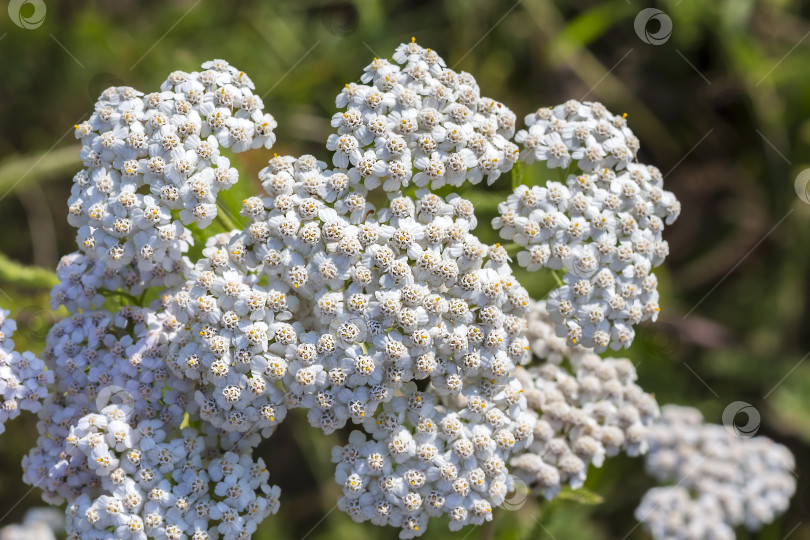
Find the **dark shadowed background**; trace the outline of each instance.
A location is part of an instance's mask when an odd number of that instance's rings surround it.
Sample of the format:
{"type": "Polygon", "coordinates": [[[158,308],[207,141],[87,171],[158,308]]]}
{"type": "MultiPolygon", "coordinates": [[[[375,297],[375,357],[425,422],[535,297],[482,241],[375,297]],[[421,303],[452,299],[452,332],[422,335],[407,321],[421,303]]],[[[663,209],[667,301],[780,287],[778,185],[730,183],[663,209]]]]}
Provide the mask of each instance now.
{"type": "MultiPolygon", "coordinates": [[[[794,0],[672,0],[651,4],[636,0],[383,2],[378,0],[280,2],[187,0],[88,2],[47,0],[45,18],[22,28],[0,12],[0,305],[10,308],[20,327],[18,345],[40,351],[49,325],[64,313],[49,313],[47,291],[53,275],[31,267],[54,268],[60,256],[73,250],[73,232],[66,224],[66,199],[79,161],[73,125],[90,114],[96,97],[106,86],[126,84],[150,92],[174,69],[195,70],[205,59],[224,58],[247,73],[279,123],[277,147],[237,156],[243,182],[250,182],[273,152],[329,157],[324,147],[337,91],[358,77],[374,56],[389,57],[397,44],[415,36],[420,44],[437,50],[452,68],[472,72],[485,95],[505,102],[521,118],[528,112],[572,98],[603,101],[613,112],[627,113],[630,125],[642,142],[641,160],[657,165],[684,206],[680,219],[665,231],[672,255],[657,272],[662,286],[660,322],[643,327],[628,355],[637,363],[641,385],[663,402],[700,407],[708,421],[719,423],[724,409],[735,400],[750,403],[760,416],[759,432],[787,445],[797,457],[798,490],[788,513],[756,535],[739,530],[738,538],[810,539],[810,363],[809,359],[810,205],[802,172],[810,166],[810,4],[794,0]],[[652,6],[664,13],[640,12],[652,6]]],[[[324,436],[292,417],[261,450],[274,482],[282,486],[282,511],[262,526],[257,539],[396,538],[395,530],[355,524],[333,507],[340,488],[332,482],[329,448],[347,435],[324,436]]],[[[650,481],[640,459],[616,458],[589,475],[587,487],[604,499],[601,504],[569,499],[539,505],[530,501],[517,511],[498,510],[496,523],[450,535],[442,523],[431,524],[427,538],[647,539],[632,512],[650,481]]],[[[36,438],[32,415],[12,424],[0,443],[0,526],[19,521],[27,508],[41,504],[38,492],[21,483],[20,459],[36,438]]],[[[462,194],[476,202],[482,238],[496,241],[488,222],[510,187],[508,176],[491,187],[466,188],[462,194]]],[[[533,294],[542,298],[551,283],[519,275],[533,294]]],[[[34,4],[22,5],[22,20],[33,20],[34,4]]]]}

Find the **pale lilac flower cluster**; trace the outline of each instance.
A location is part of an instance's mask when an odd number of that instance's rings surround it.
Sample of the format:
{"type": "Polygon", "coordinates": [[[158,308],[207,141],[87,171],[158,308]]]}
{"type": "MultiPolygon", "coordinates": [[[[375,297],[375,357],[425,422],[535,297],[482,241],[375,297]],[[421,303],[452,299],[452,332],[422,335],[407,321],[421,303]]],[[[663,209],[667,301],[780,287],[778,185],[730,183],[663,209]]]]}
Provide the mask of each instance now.
{"type": "Polygon", "coordinates": [[[392,61],[377,58],[367,66],[359,84],[351,83],[336,98],[337,107],[344,110],[332,116],[332,126],[338,130],[328,138],[327,148],[334,152],[332,164],[359,177],[369,190],[382,184],[384,191],[396,192],[414,182],[416,186],[437,189],[445,185],[460,187],[464,182],[479,183],[485,176],[490,184],[503,173],[510,170],[519,157],[519,147],[511,141],[515,128],[515,114],[501,103],[483,96],[473,76],[469,73],[452,71],[435,51],[421,47],[413,40],[396,48],[392,61]]]}
{"type": "Polygon", "coordinates": [[[637,378],[635,367],[628,359],[601,358],[585,347],[564,347],[562,340],[554,335],[542,302],[537,302],[531,316],[528,336],[533,352],[543,354],[544,364],[526,369],[518,368],[515,373],[524,390],[529,410],[535,419],[533,441],[527,451],[515,457],[511,463],[530,488],[550,499],[556,496],[564,484],[576,490],[583,486],[590,465],[601,467],[605,459],[623,451],[632,456],[645,453],[647,447],[648,427],[658,415],[658,406],[653,396],[644,392],[635,382],[637,378]]]}
{"type": "Polygon", "coordinates": [[[199,261],[188,259],[192,228],[205,228],[217,215],[217,193],[232,186],[239,176],[220,149],[238,152],[274,144],[274,123],[246,75],[220,60],[203,64],[203,72],[173,72],[158,92],[145,95],[125,86],[103,92],[90,119],[76,126],[84,169],[75,176],[67,220],[77,229],[78,250],[60,260],[51,304],[71,313],[50,330],[42,358],[13,352],[13,323],[0,311],[0,427],[20,409],[38,410],[38,443],[23,460],[24,479],[54,505],[67,501],[66,528],[69,539],[198,540],[251,537],[261,520],[279,509],[279,490],[253,451],[296,408],[304,409],[309,423],[327,434],[352,424],[348,443],[333,450],[340,509],[356,521],[396,527],[404,540],[423,534],[431,517],[448,517],[451,531],[487,521],[521,480],[550,499],[564,487],[581,488],[589,469],[622,450],[633,456],[654,448],[647,465],[661,477],[682,480],[709,443],[720,441],[725,452],[697,481],[648,493],[640,511],[666,504],[675,519],[651,512],[647,522],[655,535],[680,523],[694,537],[724,537],[727,527],[744,521],[752,528],[782,512],[795,485],[776,460],[791,461],[790,453],[764,438],[736,445],[713,430],[668,413],[652,435],[647,430],[659,413],[655,399],[637,386],[635,367],[626,359],[601,358],[595,353],[631,345],[634,324],[657,317],[657,282],[651,271],[668,253],[660,232],[680,211],[657,169],[634,162],[639,143],[624,122],[595,103],[571,102],[527,116],[528,129],[515,135],[515,115],[500,102],[483,97],[472,75],[448,69],[439,55],[412,42],[398,46],[391,62],[375,58],[360,79],[340,92],[327,146],[333,168],[313,156],[274,156],[258,176],[265,193],[243,199],[244,229],[208,236],[199,261]],[[438,196],[433,189],[494,180],[520,160],[565,169],[566,182],[519,188],[502,205],[493,226],[522,248],[516,262],[530,270],[564,270],[564,283],[544,302],[534,302],[512,273],[507,247],[479,241],[473,203],[455,194],[438,196]],[[763,473],[746,485],[730,465],[763,473]],[[694,520],[698,505],[719,519],[694,520]]]}
{"type": "Polygon", "coordinates": [[[115,314],[103,311],[84,311],[58,322],[49,332],[43,357],[55,382],[55,389],[48,394],[39,413],[37,428],[40,434],[36,445],[23,460],[24,481],[43,490],[43,498],[53,504],[75,499],[93,485],[94,475],[85,462],[67,454],[67,441],[71,428],[84,416],[98,412],[109,403],[119,402],[131,409],[129,419],[144,437],[161,438],[182,424],[185,413],[196,414],[192,395],[193,385],[174,378],[165,365],[165,346],[157,333],[149,331],[149,326],[154,325],[155,314],[148,309],[125,307],[115,314]]]}
{"type": "MultiPolygon", "coordinates": [[[[673,194],[662,189],[663,177],[655,167],[620,161],[621,169],[606,167],[567,175],[565,182],[548,181],[544,186],[519,186],[499,207],[499,215],[492,223],[502,237],[522,248],[517,257],[518,264],[533,272],[544,268],[564,272],[562,285],[550,293],[547,308],[556,325],[557,335],[566,337],[571,344],[580,344],[601,352],[610,347],[615,350],[628,347],[634,339],[634,326],[643,321],[656,319],[659,309],[656,276],[650,271],[662,263],[669,251],[667,242],[662,239],[664,224],[673,223],[681,210],[673,194]]],[[[598,104],[581,105],[581,109],[596,109],[598,104]]]]}
{"type": "Polygon", "coordinates": [[[17,523],[5,525],[0,529],[0,540],[57,540],[57,533],[64,531],[65,516],[61,510],[51,507],[35,507],[26,511],[21,523],[17,523]]]}
{"type": "Polygon", "coordinates": [[[110,540],[158,538],[204,540],[218,538],[249,539],[263,518],[278,511],[279,488],[267,484],[269,474],[262,458],[255,459],[243,449],[232,453],[221,446],[223,442],[213,429],[184,428],[176,437],[155,436],[151,431],[144,437],[143,421],[133,428],[131,421],[132,409],[125,405],[108,405],[99,412],[83,416],[71,428],[66,440],[68,455],[84,464],[92,477],[94,489],[84,491],[68,503],[66,529],[68,540],[100,539],[110,540]]]}
{"type": "Polygon", "coordinates": [[[311,424],[329,433],[351,421],[373,438],[361,448],[348,447],[340,454],[349,456],[373,446],[380,449],[378,464],[357,483],[356,461],[341,458],[336,477],[345,490],[341,505],[354,519],[402,527],[404,537],[423,532],[429,515],[450,514],[454,528],[491,518],[491,510],[507,494],[505,463],[510,453],[528,444],[532,429],[518,383],[509,377],[516,366],[528,360],[528,341],[522,336],[529,296],[511,275],[504,247],[483,245],[470,231],[477,225],[471,203],[453,194],[445,199],[426,191],[413,198],[397,195],[379,212],[367,201],[365,187],[351,184],[346,173],[327,170],[310,155],[295,159],[276,156],[261,175],[268,197],[245,199],[242,212],[252,222],[228,241],[212,242],[182,288],[165,300],[166,314],[183,330],[170,340],[170,364],[180,375],[206,384],[196,397],[203,418],[229,431],[265,430],[278,424],[289,408],[304,407],[311,424]],[[416,388],[420,379],[428,383],[424,391],[416,388]]]}
{"type": "MultiPolygon", "coordinates": [[[[288,348],[294,344],[301,325],[284,322],[291,321],[294,297],[288,302],[286,287],[271,283],[260,287],[258,277],[243,272],[231,262],[239,248],[237,243],[228,244],[234,233],[212,236],[203,252],[204,258],[186,275],[187,281],[184,287],[162,297],[163,310],[159,318],[163,338],[167,345],[166,364],[178,378],[196,385],[194,399],[202,419],[223,430],[243,433],[259,431],[267,438],[286,415],[287,407],[284,393],[279,384],[288,348]]],[[[243,247],[240,257],[245,255],[243,247]]]]}
{"type": "Polygon", "coordinates": [[[714,497],[703,494],[694,499],[687,489],[681,486],[656,487],[647,491],[636,510],[636,517],[656,540],[732,540],[736,538],[733,528],[725,521],[725,513],[718,500],[714,497]]]}
{"type": "Polygon", "coordinates": [[[646,457],[646,469],[661,482],[676,482],[676,488],[658,488],[648,495],[637,510],[637,518],[646,524],[656,539],[735,538],[727,532],[739,524],[755,532],[785,511],[796,488],[793,456],[787,448],[763,436],[743,438],[726,426],[704,423],[701,413],[694,408],[670,405],[663,407],[660,419],[651,427],[648,438],[650,447],[646,457]],[[693,529],[704,531],[702,535],[689,535],[693,529]],[[700,507],[700,517],[694,517],[700,507]]]}
{"type": "Polygon", "coordinates": [[[627,126],[626,114],[621,116],[612,114],[602,103],[571,100],[554,107],[543,107],[525,117],[527,129],[519,130],[514,140],[524,146],[520,154],[521,160],[528,164],[538,161],[544,162],[547,167],[567,169],[572,165],[584,172],[594,172],[606,169],[621,170],[632,164],[640,147],[639,140],[627,126]]]}
{"type": "Polygon", "coordinates": [[[90,264],[92,259],[101,260],[99,272],[131,266],[141,274],[139,282],[160,286],[166,278],[184,271],[183,255],[192,240],[187,225],[194,224],[202,228],[210,224],[217,214],[216,200],[218,192],[233,185],[238,179],[238,172],[221,152],[222,147],[238,152],[263,146],[268,148],[274,143],[276,122],[271,115],[264,113],[262,100],[252,92],[253,84],[245,74],[221,59],[203,63],[201,72],[172,72],[159,91],[144,95],[130,87],[113,87],[102,93],[90,118],[76,126],[76,137],[82,140],[81,158],[85,168],[75,175],[69,203],[68,222],[77,229],[77,242],[90,264]]]}
{"type": "Polygon", "coordinates": [[[21,353],[14,350],[13,334],[17,328],[16,322],[8,317],[9,311],[0,309],[0,397],[3,401],[0,405],[0,434],[4,433],[6,422],[19,416],[22,410],[36,412],[40,410],[42,401],[48,394],[48,386],[54,382],[54,374],[46,370],[45,363],[30,352],[26,351],[21,353]]]}

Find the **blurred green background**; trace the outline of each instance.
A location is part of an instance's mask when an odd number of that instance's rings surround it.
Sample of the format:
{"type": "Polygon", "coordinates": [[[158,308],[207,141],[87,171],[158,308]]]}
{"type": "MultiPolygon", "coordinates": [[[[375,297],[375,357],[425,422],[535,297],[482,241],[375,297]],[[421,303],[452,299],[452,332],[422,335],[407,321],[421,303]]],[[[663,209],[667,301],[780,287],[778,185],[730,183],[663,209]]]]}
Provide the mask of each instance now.
{"type": "MultiPolygon", "coordinates": [[[[641,160],[658,165],[684,206],[680,219],[666,231],[672,255],[658,273],[662,286],[662,316],[657,324],[644,326],[628,354],[638,365],[641,384],[662,402],[699,406],[709,421],[719,423],[725,406],[738,399],[753,404],[762,416],[759,432],[785,444],[796,454],[798,490],[788,513],[756,535],[739,530],[738,538],[810,540],[810,361],[804,361],[810,349],[810,206],[795,195],[794,178],[810,164],[810,4],[796,0],[670,0],[653,4],[672,20],[672,35],[660,45],[645,43],[633,27],[640,10],[654,5],[633,0],[589,1],[376,1],[216,2],[205,0],[83,2],[50,0],[43,25],[26,31],[0,12],[0,231],[0,304],[11,309],[21,328],[16,338],[20,346],[40,350],[49,325],[59,316],[46,308],[52,275],[31,267],[54,268],[60,256],[73,250],[73,231],[66,226],[66,201],[79,157],[71,126],[89,115],[98,94],[107,86],[125,84],[150,92],[174,69],[195,70],[207,58],[224,58],[248,73],[279,123],[276,153],[327,155],[324,144],[336,94],[345,83],[356,79],[373,56],[389,57],[396,45],[415,36],[420,44],[437,50],[453,68],[474,73],[485,95],[504,101],[522,118],[528,112],[572,98],[603,101],[615,113],[627,112],[630,125],[642,142],[641,160]]],[[[330,477],[329,448],[346,434],[324,437],[301,422],[288,421],[262,449],[273,482],[282,486],[282,511],[262,527],[257,539],[396,538],[395,530],[355,524],[333,507],[339,490],[330,477]]],[[[635,539],[647,537],[633,519],[633,508],[651,483],[639,459],[619,458],[590,473],[587,487],[604,499],[599,505],[574,496],[541,506],[531,501],[515,512],[500,511],[495,523],[450,535],[442,522],[429,527],[427,538],[478,538],[635,539]]],[[[21,483],[19,461],[36,438],[31,416],[12,424],[0,444],[0,526],[19,521],[27,508],[40,504],[38,493],[21,483]]],[[[508,176],[490,188],[466,189],[463,194],[476,203],[483,238],[496,241],[488,222],[510,187],[508,176]]],[[[237,157],[243,181],[258,191],[254,176],[273,152],[261,150],[237,157]]],[[[551,282],[523,279],[537,298],[546,294],[551,282]]],[[[649,21],[648,32],[658,33],[660,22],[649,21]]]]}

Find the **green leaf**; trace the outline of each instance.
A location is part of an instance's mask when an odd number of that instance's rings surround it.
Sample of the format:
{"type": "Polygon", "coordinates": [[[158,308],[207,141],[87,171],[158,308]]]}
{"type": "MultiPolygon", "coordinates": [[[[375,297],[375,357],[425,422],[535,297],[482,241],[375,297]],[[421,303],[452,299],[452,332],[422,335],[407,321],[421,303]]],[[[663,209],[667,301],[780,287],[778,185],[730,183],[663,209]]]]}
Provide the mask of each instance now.
{"type": "Polygon", "coordinates": [[[562,489],[558,497],[560,499],[573,501],[585,505],[595,505],[600,504],[604,501],[602,496],[585,488],[574,490],[567,486],[562,488],[562,489]]]}
{"type": "Polygon", "coordinates": [[[9,258],[3,254],[0,254],[0,281],[8,282],[21,287],[30,288],[44,288],[49,289],[58,283],[59,280],[54,272],[48,270],[40,267],[23,265],[9,258]]]}
{"type": "Polygon", "coordinates": [[[570,20],[564,29],[557,38],[558,41],[569,43],[573,46],[580,45],[588,45],[606,34],[609,29],[621,21],[626,20],[629,14],[635,15],[635,11],[623,2],[603,2],[579,14],[570,20]]]}
{"type": "Polygon", "coordinates": [[[524,177],[523,166],[522,162],[518,161],[513,165],[511,172],[512,184],[512,189],[513,191],[518,187],[524,183],[523,179],[524,177]]]}

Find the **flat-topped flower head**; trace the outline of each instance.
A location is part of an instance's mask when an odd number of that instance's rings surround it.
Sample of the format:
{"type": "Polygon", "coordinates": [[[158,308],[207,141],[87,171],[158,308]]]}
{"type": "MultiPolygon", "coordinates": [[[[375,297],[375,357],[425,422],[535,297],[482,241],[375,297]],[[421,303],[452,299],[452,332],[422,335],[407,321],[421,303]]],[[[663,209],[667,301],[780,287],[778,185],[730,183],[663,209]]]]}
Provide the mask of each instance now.
{"type": "Polygon", "coordinates": [[[90,118],[75,127],[84,168],[75,175],[68,210],[79,248],[61,259],[51,297],[54,309],[64,305],[69,315],[51,327],[41,356],[13,351],[15,324],[0,310],[0,426],[26,408],[37,413],[38,442],[23,460],[24,479],[53,504],[66,503],[67,538],[249,539],[279,506],[280,489],[270,485],[267,465],[252,453],[298,407],[311,425],[328,435],[351,424],[348,442],[332,449],[339,508],[355,521],[395,527],[403,540],[423,535],[433,517],[448,519],[450,531],[487,522],[521,482],[546,498],[583,486],[589,471],[617,453],[647,454],[647,468],[660,480],[679,484],[649,491],[636,514],[656,538],[731,538],[737,524],[754,530],[784,511],[794,490],[791,453],[765,438],[740,441],[688,409],[666,408],[661,419],[655,398],[638,387],[635,365],[623,358],[601,358],[598,353],[631,345],[635,324],[658,316],[657,280],[652,271],[669,254],[662,228],[676,219],[681,209],[656,168],[636,162],[639,145],[624,116],[614,115],[599,103],[571,101],[526,115],[526,128],[515,134],[515,114],[499,101],[484,97],[472,74],[451,70],[437,53],[411,40],[397,47],[391,60],[376,58],[338,94],[324,161],[313,155],[273,155],[257,176],[263,192],[244,196],[238,217],[218,215],[227,205],[220,195],[240,179],[226,153],[273,146],[276,123],[246,75],[223,60],[206,61],[199,72],[173,71],[155,93],[119,86],[103,91],[90,118]],[[500,205],[493,226],[510,244],[487,245],[479,233],[474,201],[447,190],[495,180],[520,160],[562,170],[558,181],[519,187],[500,205]],[[542,301],[534,301],[512,272],[513,247],[519,267],[559,272],[561,284],[542,301]],[[216,219],[227,232],[212,234],[204,229],[216,219]],[[739,474],[756,470],[756,483],[739,474]]]}
{"type": "MultiPolygon", "coordinates": [[[[328,434],[350,422],[365,430],[380,446],[373,467],[385,469],[387,458],[399,464],[414,489],[406,499],[386,502],[393,517],[385,522],[402,528],[405,535],[422,534],[427,523],[409,521],[426,499],[450,487],[426,460],[454,451],[460,472],[472,474],[478,485],[492,486],[493,496],[481,495],[482,486],[466,498],[470,523],[491,519],[491,508],[503,499],[508,457],[532,436],[519,386],[511,377],[514,368],[529,359],[528,342],[522,335],[530,298],[505,265],[506,255],[499,246],[485,246],[470,232],[477,224],[471,203],[456,195],[443,198],[422,189],[415,198],[399,195],[379,211],[366,200],[367,189],[344,181],[351,174],[328,170],[310,156],[291,158],[275,156],[261,174],[267,195],[244,200],[242,213],[250,222],[243,231],[209,244],[195,268],[186,275],[186,284],[167,298],[166,313],[181,322],[182,332],[168,345],[173,372],[199,384],[195,397],[203,419],[226,431],[261,431],[267,437],[289,408],[306,408],[308,421],[328,434]],[[419,434],[436,433],[445,420],[450,423],[443,442],[430,443],[419,434]],[[427,385],[424,391],[417,390],[416,381],[427,385]]],[[[359,495],[369,488],[357,470],[338,477],[348,493],[359,495]]],[[[361,519],[352,501],[345,509],[356,519],[361,519]]],[[[376,523],[384,518],[363,514],[376,523]]],[[[434,508],[436,516],[450,511],[434,508]]]]}
{"type": "Polygon", "coordinates": [[[187,283],[167,299],[167,313],[181,322],[185,330],[170,345],[172,369],[188,379],[205,381],[208,387],[196,397],[204,418],[227,430],[270,429],[283,419],[287,408],[307,407],[311,424],[330,432],[350,422],[361,423],[372,417],[379,404],[388,402],[403,384],[418,379],[436,380],[438,393],[461,390],[462,372],[500,381],[528,357],[525,340],[519,336],[523,314],[528,307],[528,295],[500,262],[500,252],[490,261],[489,249],[468,232],[476,226],[471,204],[455,195],[444,199],[424,190],[416,200],[399,196],[378,212],[365,200],[366,189],[333,179],[342,173],[323,170],[324,164],[307,155],[296,159],[275,156],[261,174],[268,197],[244,199],[242,213],[251,223],[227,242],[204,249],[205,258],[186,275],[187,283]],[[270,407],[275,411],[269,423],[260,412],[270,407]],[[467,356],[478,359],[464,369],[467,356]],[[325,185],[337,194],[333,201],[325,185]]]}
{"type": "Polygon", "coordinates": [[[111,528],[117,538],[208,538],[213,531],[232,538],[249,537],[265,517],[278,512],[280,489],[268,484],[269,473],[262,458],[254,459],[250,448],[234,449],[228,439],[209,426],[201,430],[190,428],[170,430],[165,439],[157,443],[141,438],[142,429],[130,429],[129,410],[116,405],[107,405],[99,413],[85,416],[70,428],[68,455],[85,464],[84,470],[91,476],[89,488],[68,502],[65,528],[68,538],[110,538],[111,528]]]}
{"type": "Polygon", "coordinates": [[[675,487],[654,488],[647,493],[636,511],[638,517],[656,538],[734,538],[732,528],[741,525],[756,532],[786,510],[796,489],[794,456],[787,448],[763,436],[742,438],[726,426],[704,423],[701,413],[694,408],[671,405],[663,406],[661,417],[651,428],[648,437],[650,449],[645,459],[647,471],[662,483],[675,483],[675,487]],[[674,519],[690,525],[688,529],[671,530],[674,519]],[[685,532],[695,526],[703,529],[700,535],[694,536],[685,532]],[[657,502],[664,505],[658,512],[652,508],[657,502]],[[702,518],[692,520],[699,507],[702,518]],[[664,517],[667,508],[672,510],[664,517]]]}
{"type": "Polygon", "coordinates": [[[515,456],[510,464],[534,491],[550,499],[556,496],[564,484],[576,489],[583,485],[590,465],[601,467],[605,459],[623,451],[632,456],[645,453],[648,445],[648,429],[658,415],[658,406],[653,396],[643,391],[637,384],[635,366],[627,359],[601,358],[583,346],[568,347],[562,339],[555,336],[543,302],[537,302],[529,319],[528,338],[535,356],[545,361],[538,366],[517,369],[516,377],[520,382],[532,416],[533,441],[526,451],[515,456]]]}
{"type": "Polygon", "coordinates": [[[41,408],[42,404],[48,393],[48,387],[54,383],[54,373],[48,370],[45,363],[31,352],[27,351],[21,353],[15,350],[13,335],[17,327],[16,322],[8,317],[10,312],[0,308],[0,434],[4,433],[6,422],[19,416],[22,411],[38,412],[41,408]]]}
{"type": "Polygon", "coordinates": [[[550,168],[561,167],[568,172],[565,182],[548,181],[544,186],[518,186],[499,207],[499,215],[491,222],[503,238],[519,245],[517,263],[530,271],[545,269],[561,272],[563,284],[551,292],[546,306],[554,322],[557,335],[567,338],[568,342],[594,348],[595,352],[629,347],[634,338],[634,327],[642,321],[656,320],[659,312],[657,279],[651,270],[661,264],[669,253],[669,246],[662,236],[664,225],[672,223],[680,214],[680,204],[673,194],[663,189],[663,178],[658,168],[634,162],[638,141],[628,129],[624,118],[611,115],[601,104],[570,101],[551,109],[541,109],[525,118],[530,130],[519,132],[515,139],[528,147],[520,156],[525,161],[543,160],[550,168]],[[592,157],[572,162],[581,150],[592,157]],[[582,150],[583,140],[600,151],[582,150]]]}
{"type": "Polygon", "coordinates": [[[515,128],[515,114],[501,103],[482,96],[475,80],[469,73],[452,71],[435,51],[423,48],[414,42],[399,45],[391,61],[376,58],[365,68],[361,84],[350,84],[336,97],[336,104],[341,110],[332,117],[332,127],[337,130],[327,140],[327,149],[333,152],[333,165],[356,172],[356,180],[372,190],[381,185],[385,191],[395,193],[414,183],[418,187],[440,188],[445,185],[460,187],[466,182],[476,184],[486,177],[490,184],[502,174],[509,171],[519,156],[519,148],[511,141],[515,128]]]}
{"type": "Polygon", "coordinates": [[[173,72],[157,92],[144,94],[127,87],[113,87],[102,93],[90,118],[76,126],[76,137],[82,141],[81,157],[85,168],[76,174],[69,202],[68,222],[78,230],[77,241],[79,249],[86,254],[88,263],[106,271],[116,272],[131,268],[140,274],[137,285],[173,285],[165,276],[177,275],[182,258],[192,241],[188,225],[194,224],[201,228],[210,224],[217,215],[216,199],[219,191],[230,188],[237,180],[237,171],[221,153],[222,147],[237,152],[274,144],[276,123],[272,116],[264,112],[262,100],[252,92],[253,84],[245,74],[222,60],[204,63],[202,72],[173,72]]]}

